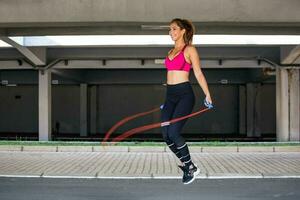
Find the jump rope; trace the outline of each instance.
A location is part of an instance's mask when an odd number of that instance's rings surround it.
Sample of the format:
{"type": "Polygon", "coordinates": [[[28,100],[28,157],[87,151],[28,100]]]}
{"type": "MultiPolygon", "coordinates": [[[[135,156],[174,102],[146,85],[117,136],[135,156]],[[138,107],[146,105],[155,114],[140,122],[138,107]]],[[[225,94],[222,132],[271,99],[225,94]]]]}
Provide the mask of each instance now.
{"type": "MultiPolygon", "coordinates": [[[[160,127],[169,126],[169,125],[185,119],[193,117],[209,110],[213,108],[213,105],[209,103],[205,98],[204,101],[204,105],[207,107],[191,114],[176,118],[172,119],[168,121],[160,122],[142,126],[129,130],[118,136],[112,139],[112,144],[115,144],[135,134],[143,132],[147,130],[148,130],[160,127]]],[[[117,128],[131,120],[140,117],[150,114],[163,109],[164,105],[161,105],[161,106],[148,111],[135,114],[136,115],[129,116],[121,120],[111,127],[107,133],[106,133],[102,143],[103,146],[107,141],[111,135],[117,128]]]]}

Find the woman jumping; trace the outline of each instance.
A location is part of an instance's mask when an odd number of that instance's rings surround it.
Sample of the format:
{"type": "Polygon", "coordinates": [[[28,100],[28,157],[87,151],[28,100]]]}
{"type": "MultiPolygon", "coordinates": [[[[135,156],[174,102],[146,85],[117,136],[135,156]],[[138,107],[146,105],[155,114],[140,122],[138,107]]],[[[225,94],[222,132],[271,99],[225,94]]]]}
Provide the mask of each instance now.
{"type": "MultiPolygon", "coordinates": [[[[192,65],[193,67],[194,74],[206,97],[205,100],[208,104],[212,104],[212,101],[206,80],[200,68],[200,60],[196,49],[192,44],[192,40],[195,29],[192,23],[185,19],[175,18],[170,23],[170,27],[169,34],[175,43],[173,49],[169,51],[165,61],[165,65],[167,69],[167,86],[166,99],[162,109],[162,113],[161,118],[162,122],[171,120],[171,119],[187,115],[191,113],[193,109],[195,101],[195,97],[189,79],[189,72],[192,65]]],[[[167,126],[162,126],[162,132],[163,138],[166,143],[174,154],[179,158],[182,163],[182,166],[178,166],[184,171],[182,180],[184,184],[188,184],[194,181],[195,177],[200,173],[200,169],[194,164],[191,158],[188,147],[184,139],[181,135],[181,131],[186,121],[186,119],[167,126]]]]}

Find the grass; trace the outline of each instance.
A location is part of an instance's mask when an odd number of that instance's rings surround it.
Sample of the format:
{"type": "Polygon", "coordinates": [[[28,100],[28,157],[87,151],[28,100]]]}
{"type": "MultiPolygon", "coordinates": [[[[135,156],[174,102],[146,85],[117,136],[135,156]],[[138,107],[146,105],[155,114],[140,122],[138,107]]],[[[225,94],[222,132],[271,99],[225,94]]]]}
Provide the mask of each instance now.
{"type": "MultiPolygon", "coordinates": [[[[300,142],[228,142],[213,141],[209,142],[189,142],[187,143],[191,146],[223,146],[300,146],[300,142]]],[[[16,141],[0,140],[0,145],[12,145],[33,146],[99,146],[102,144],[99,142],[86,142],[80,141],[76,142],[56,141],[43,142],[39,141],[16,141]]],[[[165,143],[161,142],[121,142],[114,145],[118,146],[165,146],[165,143]]]]}

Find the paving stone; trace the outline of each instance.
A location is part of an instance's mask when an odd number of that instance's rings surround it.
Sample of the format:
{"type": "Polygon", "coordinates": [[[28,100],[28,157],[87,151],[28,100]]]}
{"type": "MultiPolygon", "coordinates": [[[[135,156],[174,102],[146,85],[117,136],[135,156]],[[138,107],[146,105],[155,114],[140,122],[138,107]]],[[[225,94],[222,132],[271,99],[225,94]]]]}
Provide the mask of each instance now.
{"type": "Polygon", "coordinates": [[[276,147],[273,148],[275,148],[275,152],[300,152],[300,146],[280,146],[276,147]]]}
{"type": "Polygon", "coordinates": [[[27,151],[42,152],[56,152],[58,149],[58,147],[54,146],[23,146],[23,151],[27,151]]]}
{"type": "Polygon", "coordinates": [[[149,147],[138,146],[134,147],[127,147],[129,148],[128,151],[131,152],[165,152],[165,147],[149,147]]]}
{"type": "Polygon", "coordinates": [[[245,146],[239,146],[238,148],[238,152],[272,152],[274,151],[272,146],[268,146],[262,147],[259,146],[255,147],[256,146],[251,147],[247,146],[249,147],[245,146]]]}
{"type": "Polygon", "coordinates": [[[14,145],[0,145],[0,151],[21,151],[22,146],[14,145]]]}
{"type": "Polygon", "coordinates": [[[59,146],[57,151],[60,152],[92,152],[92,146],[59,146]]]}
{"type": "Polygon", "coordinates": [[[202,152],[237,152],[237,147],[233,146],[229,146],[231,147],[203,147],[202,152]]]}
{"type": "Polygon", "coordinates": [[[93,149],[94,152],[128,152],[128,147],[126,146],[94,146],[93,149]]]}

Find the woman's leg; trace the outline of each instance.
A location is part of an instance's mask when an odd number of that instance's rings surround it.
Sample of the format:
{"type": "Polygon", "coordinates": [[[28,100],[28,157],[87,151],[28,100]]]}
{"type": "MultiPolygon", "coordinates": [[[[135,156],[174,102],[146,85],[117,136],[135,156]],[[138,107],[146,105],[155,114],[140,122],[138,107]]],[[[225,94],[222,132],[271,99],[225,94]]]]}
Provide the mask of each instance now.
{"type": "MultiPolygon", "coordinates": [[[[186,166],[191,166],[189,165],[193,164],[190,156],[189,150],[184,138],[181,135],[181,131],[183,127],[187,120],[187,119],[175,123],[170,125],[168,128],[168,138],[173,142],[176,147],[176,153],[177,151],[180,156],[179,160],[180,159],[182,163],[186,166]]],[[[177,103],[177,104],[174,110],[172,118],[175,118],[187,115],[191,113],[193,109],[195,101],[195,97],[193,92],[192,91],[189,93],[183,94],[177,103]]]]}
{"type": "MultiPolygon", "coordinates": [[[[161,114],[161,122],[163,122],[171,120],[176,105],[176,101],[171,95],[167,95],[167,98],[164,104],[161,114]]],[[[163,138],[166,143],[170,149],[179,159],[182,157],[174,142],[172,142],[169,138],[168,134],[169,130],[169,126],[166,126],[162,127],[162,132],[163,138]]]]}
{"type": "MultiPolygon", "coordinates": [[[[188,184],[194,181],[197,174],[200,173],[200,169],[193,163],[190,155],[189,150],[184,138],[181,135],[181,131],[183,127],[187,120],[183,120],[170,125],[169,125],[166,132],[164,132],[168,134],[166,136],[172,143],[173,152],[179,157],[184,166],[180,168],[184,171],[182,180],[184,184],[188,184]]],[[[176,92],[177,93],[176,97],[176,101],[175,107],[173,111],[172,119],[187,115],[191,113],[193,109],[195,102],[195,97],[192,89],[190,85],[181,85],[176,92]]]]}

